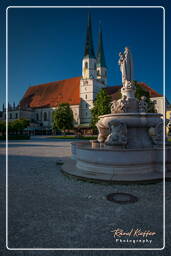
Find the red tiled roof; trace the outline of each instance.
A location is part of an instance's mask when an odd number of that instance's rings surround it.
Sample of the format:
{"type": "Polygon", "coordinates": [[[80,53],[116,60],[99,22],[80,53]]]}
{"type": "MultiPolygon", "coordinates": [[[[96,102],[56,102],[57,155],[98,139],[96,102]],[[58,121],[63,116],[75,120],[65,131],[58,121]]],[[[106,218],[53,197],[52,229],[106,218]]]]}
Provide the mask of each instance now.
{"type": "Polygon", "coordinates": [[[62,103],[68,103],[71,105],[76,105],[80,103],[80,78],[82,77],[74,77],[76,78],[72,78],[54,82],[47,83],[29,87],[25,94],[20,102],[20,104],[21,108],[25,108],[29,107],[33,108],[46,107],[55,107],[62,103]]]}
{"type": "Polygon", "coordinates": [[[107,94],[111,96],[112,100],[119,100],[117,99],[121,98],[121,91],[120,93],[121,86],[109,86],[105,88],[104,88],[107,93],[107,94]]]}
{"type": "Polygon", "coordinates": [[[149,92],[151,98],[152,97],[162,97],[162,95],[157,92],[147,85],[146,83],[142,82],[138,82],[139,85],[145,90],[149,92]]]}
{"type": "MultiPolygon", "coordinates": [[[[71,105],[76,105],[80,104],[80,81],[81,77],[74,77],[76,78],[72,78],[54,82],[47,83],[29,87],[25,94],[20,102],[20,107],[22,108],[26,108],[31,107],[29,108],[51,107],[55,107],[62,103],[68,103],[71,105]]],[[[108,87],[104,89],[106,90],[108,94],[112,97],[112,100],[117,100],[121,97],[121,93],[120,92],[121,86],[108,86],[108,87]]],[[[150,93],[150,97],[160,97],[163,95],[161,95],[151,88],[146,84],[142,82],[138,82],[138,84],[150,93]]]]}
{"type": "Polygon", "coordinates": [[[121,90],[121,86],[109,86],[105,88],[105,91],[110,95],[117,92],[120,88],[121,90]]]}
{"type": "MultiPolygon", "coordinates": [[[[104,89],[108,92],[107,93],[112,97],[112,100],[118,100],[121,96],[121,91],[120,93],[121,86],[111,86],[104,89]]],[[[138,84],[139,85],[145,90],[149,92],[151,98],[152,97],[161,97],[163,96],[151,88],[146,84],[143,82],[137,82],[138,84]]]]}

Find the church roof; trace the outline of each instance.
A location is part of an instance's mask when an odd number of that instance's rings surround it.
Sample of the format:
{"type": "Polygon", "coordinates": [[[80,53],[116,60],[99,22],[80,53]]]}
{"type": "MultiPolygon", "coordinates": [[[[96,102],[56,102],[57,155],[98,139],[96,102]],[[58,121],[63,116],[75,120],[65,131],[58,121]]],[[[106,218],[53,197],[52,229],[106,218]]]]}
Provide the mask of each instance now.
{"type": "MultiPolygon", "coordinates": [[[[20,105],[21,109],[30,108],[56,107],[60,104],[63,103],[68,103],[71,105],[79,105],[80,103],[80,81],[81,77],[75,77],[73,78],[67,79],[38,85],[29,87],[20,102],[20,105]]],[[[106,93],[112,97],[112,100],[116,100],[120,98],[121,96],[121,91],[120,93],[121,86],[119,85],[117,86],[109,86],[104,89],[108,92],[106,93]]],[[[146,84],[142,82],[137,83],[150,93],[150,97],[162,97],[162,95],[161,95],[151,88],[146,84]]]]}
{"type": "Polygon", "coordinates": [[[50,107],[55,107],[62,103],[68,103],[71,105],[78,105],[80,102],[80,78],[82,77],[75,77],[73,78],[67,79],[54,82],[47,83],[29,87],[25,94],[20,102],[20,107],[22,108],[26,108],[31,107],[29,108],[50,107]]]}
{"type": "MultiPolygon", "coordinates": [[[[121,85],[117,86],[110,86],[104,89],[107,91],[108,95],[110,95],[112,98],[112,100],[118,100],[121,96],[121,91],[120,93],[121,85]]],[[[137,82],[139,86],[140,85],[144,90],[148,91],[151,98],[156,97],[162,97],[162,95],[157,92],[147,85],[146,83],[142,82],[137,82]]]]}
{"type": "Polygon", "coordinates": [[[151,98],[156,97],[161,97],[164,96],[160,94],[146,84],[147,83],[142,82],[138,82],[139,85],[145,90],[149,92],[151,98]]]}
{"type": "Polygon", "coordinates": [[[101,23],[99,26],[99,36],[98,43],[97,58],[97,66],[102,67],[106,67],[104,52],[103,45],[102,32],[101,23]]]}
{"type": "Polygon", "coordinates": [[[88,22],[86,36],[86,42],[85,46],[84,57],[95,58],[93,43],[92,32],[91,17],[89,13],[88,18],[88,22]]]}

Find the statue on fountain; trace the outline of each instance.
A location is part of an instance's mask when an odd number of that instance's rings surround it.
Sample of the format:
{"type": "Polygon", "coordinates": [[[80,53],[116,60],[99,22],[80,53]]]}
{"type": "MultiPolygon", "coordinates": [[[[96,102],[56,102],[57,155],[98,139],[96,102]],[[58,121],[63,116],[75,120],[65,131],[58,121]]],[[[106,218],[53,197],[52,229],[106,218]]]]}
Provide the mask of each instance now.
{"type": "Polygon", "coordinates": [[[127,47],[125,47],[125,49],[124,53],[119,52],[119,58],[120,56],[118,63],[120,66],[120,70],[122,74],[122,83],[124,87],[130,84],[127,82],[129,82],[133,80],[133,61],[131,52],[129,48],[127,47]]]}
{"type": "MultiPolygon", "coordinates": [[[[111,117],[109,116],[104,118],[101,115],[100,119],[96,125],[98,129],[99,133],[98,137],[98,141],[107,145],[113,146],[120,145],[125,146],[128,144],[133,144],[136,146],[138,140],[128,140],[127,136],[133,136],[129,135],[132,131],[138,129],[140,122],[145,122],[147,122],[149,108],[146,96],[141,96],[140,100],[136,99],[135,95],[136,91],[136,88],[133,81],[133,61],[132,54],[129,48],[125,47],[124,53],[119,52],[119,60],[118,62],[122,76],[122,85],[121,92],[122,96],[121,99],[113,101],[111,107],[111,117]],[[130,125],[129,122],[131,117],[133,119],[130,125]],[[128,127],[131,125],[132,128],[128,127]],[[127,130],[129,128],[129,133],[127,130]]],[[[146,144],[150,145],[151,143],[156,145],[162,143],[162,120],[158,119],[157,118],[154,124],[152,122],[153,119],[151,117],[151,126],[150,123],[150,119],[149,119],[148,123],[145,125],[150,128],[148,135],[142,135],[146,137],[149,136],[149,139],[146,140],[146,144]]],[[[144,124],[142,123],[142,127],[144,124]]]]}
{"type": "Polygon", "coordinates": [[[131,52],[129,48],[127,47],[125,47],[125,49],[124,53],[119,52],[119,59],[118,63],[120,67],[120,69],[122,76],[122,85],[123,85],[121,89],[122,98],[116,101],[115,99],[112,103],[111,112],[112,113],[123,113],[137,112],[138,110],[138,102],[136,98],[135,99],[135,94],[136,90],[133,81],[132,83],[133,77],[133,60],[131,52]]]}

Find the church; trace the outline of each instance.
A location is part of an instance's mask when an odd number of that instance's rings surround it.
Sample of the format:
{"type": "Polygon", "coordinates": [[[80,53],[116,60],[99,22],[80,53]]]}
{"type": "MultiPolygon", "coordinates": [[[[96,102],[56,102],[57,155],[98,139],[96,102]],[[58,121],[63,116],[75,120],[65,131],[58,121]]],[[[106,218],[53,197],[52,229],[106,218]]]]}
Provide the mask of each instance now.
{"type": "MultiPolygon", "coordinates": [[[[83,127],[88,128],[91,121],[91,109],[96,96],[100,89],[104,88],[113,100],[118,98],[120,94],[120,90],[121,86],[107,86],[107,69],[104,51],[101,24],[99,30],[97,55],[95,53],[93,43],[91,18],[89,14],[86,35],[86,39],[83,59],[82,60],[82,76],[33,86],[29,87],[17,107],[9,105],[8,109],[9,113],[8,115],[9,121],[21,118],[26,118],[30,120],[30,127],[37,129],[51,129],[52,125],[52,112],[62,103],[69,103],[73,113],[75,127],[83,127]]],[[[143,87],[143,89],[148,91],[152,100],[155,100],[158,112],[162,112],[164,101],[164,97],[148,86],[144,82],[139,82],[139,85],[143,87]]],[[[2,116],[5,117],[5,108],[3,108],[2,116]]]]}

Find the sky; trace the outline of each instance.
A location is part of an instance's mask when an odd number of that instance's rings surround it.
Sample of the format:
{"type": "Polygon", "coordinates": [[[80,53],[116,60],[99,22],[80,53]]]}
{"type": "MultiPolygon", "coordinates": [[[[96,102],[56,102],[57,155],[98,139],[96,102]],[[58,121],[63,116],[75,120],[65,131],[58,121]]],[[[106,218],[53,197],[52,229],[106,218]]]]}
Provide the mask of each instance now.
{"type": "MultiPolygon", "coordinates": [[[[124,51],[124,47],[127,46],[132,50],[134,65],[134,80],[142,81],[163,95],[163,8],[59,8],[8,8],[8,76],[9,102],[18,104],[28,87],[33,85],[66,79],[72,77],[81,76],[82,61],[85,44],[88,11],[91,13],[92,21],[93,38],[95,53],[97,50],[99,20],[102,25],[105,57],[108,70],[108,86],[121,85],[121,75],[118,64],[118,53],[124,51]]],[[[0,108],[5,99],[5,86],[4,65],[1,70],[2,75],[0,79],[2,86],[0,97],[0,108]]],[[[4,39],[1,39],[2,46],[1,57],[5,58],[4,39]]],[[[166,86],[166,96],[171,101],[171,96],[169,92],[169,88],[166,86]]],[[[19,6],[21,1],[16,1],[19,6]]],[[[33,1],[29,1],[29,6],[33,1]]],[[[168,80],[166,77],[166,85],[168,80]]],[[[3,30],[4,38],[5,34],[3,30]]]]}

